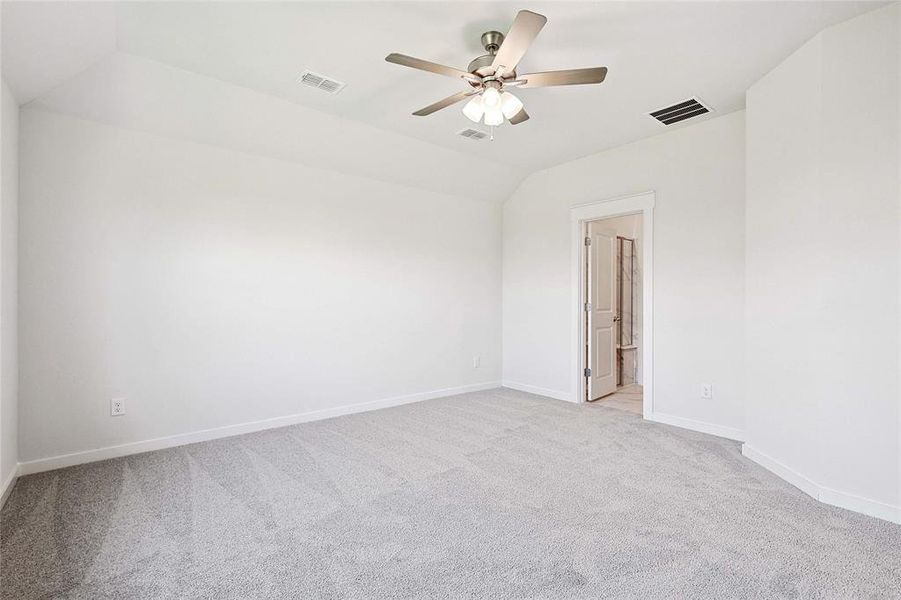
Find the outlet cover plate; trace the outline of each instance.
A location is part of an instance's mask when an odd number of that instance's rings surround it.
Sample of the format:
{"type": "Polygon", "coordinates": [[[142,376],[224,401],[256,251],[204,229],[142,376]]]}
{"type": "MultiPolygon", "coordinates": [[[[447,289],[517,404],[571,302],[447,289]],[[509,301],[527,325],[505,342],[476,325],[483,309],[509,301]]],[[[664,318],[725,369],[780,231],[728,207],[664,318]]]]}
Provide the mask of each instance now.
{"type": "Polygon", "coordinates": [[[125,398],[113,398],[110,402],[110,416],[121,416],[125,414],[125,398]]]}

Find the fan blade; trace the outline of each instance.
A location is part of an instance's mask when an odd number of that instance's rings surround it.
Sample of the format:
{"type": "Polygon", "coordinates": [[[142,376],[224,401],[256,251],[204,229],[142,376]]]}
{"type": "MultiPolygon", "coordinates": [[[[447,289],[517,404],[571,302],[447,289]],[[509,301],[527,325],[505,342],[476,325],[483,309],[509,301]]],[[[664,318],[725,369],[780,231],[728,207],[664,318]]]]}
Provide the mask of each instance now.
{"type": "Polygon", "coordinates": [[[481,81],[481,77],[477,75],[458,69],[409,56],[396,53],[391,53],[384,59],[388,62],[408,67],[431,72],[451,77],[475,81],[481,81]]]}
{"type": "Polygon", "coordinates": [[[529,119],[529,116],[525,109],[523,108],[515,115],[508,121],[513,125],[521,123],[529,119]]]}
{"type": "Polygon", "coordinates": [[[476,91],[462,91],[439,101],[433,104],[414,112],[413,115],[418,116],[427,116],[437,111],[452,105],[478,92],[476,91]]]}
{"type": "Polygon", "coordinates": [[[586,84],[597,84],[604,81],[607,73],[607,67],[597,67],[593,68],[589,68],[565,70],[545,72],[520,75],[517,79],[526,81],[518,87],[523,89],[528,88],[569,85],[586,84]]]}
{"type": "Polygon", "coordinates": [[[509,31],[497,52],[492,64],[496,73],[499,68],[506,72],[512,72],[516,67],[532,43],[547,21],[545,16],[526,10],[520,10],[517,15],[509,31]]]}

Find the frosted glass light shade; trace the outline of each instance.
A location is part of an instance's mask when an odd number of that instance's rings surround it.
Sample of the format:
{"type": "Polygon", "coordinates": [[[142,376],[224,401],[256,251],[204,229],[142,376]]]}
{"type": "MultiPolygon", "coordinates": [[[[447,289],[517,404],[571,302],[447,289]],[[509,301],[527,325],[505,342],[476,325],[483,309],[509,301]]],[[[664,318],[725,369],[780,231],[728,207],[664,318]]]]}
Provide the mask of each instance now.
{"type": "Polygon", "coordinates": [[[498,126],[504,123],[504,115],[499,105],[485,110],[484,119],[485,126],[498,126]]]}
{"type": "Polygon", "coordinates": [[[465,105],[462,112],[468,118],[475,123],[479,123],[484,112],[483,102],[481,95],[476,95],[465,105]]]}
{"type": "Polygon", "coordinates": [[[514,95],[508,92],[501,93],[501,109],[504,116],[508,119],[512,119],[523,107],[523,103],[514,95]]]}
{"type": "Polygon", "coordinates": [[[496,88],[492,87],[488,87],[482,94],[483,100],[483,105],[486,110],[491,108],[498,107],[501,99],[500,94],[496,88]]]}

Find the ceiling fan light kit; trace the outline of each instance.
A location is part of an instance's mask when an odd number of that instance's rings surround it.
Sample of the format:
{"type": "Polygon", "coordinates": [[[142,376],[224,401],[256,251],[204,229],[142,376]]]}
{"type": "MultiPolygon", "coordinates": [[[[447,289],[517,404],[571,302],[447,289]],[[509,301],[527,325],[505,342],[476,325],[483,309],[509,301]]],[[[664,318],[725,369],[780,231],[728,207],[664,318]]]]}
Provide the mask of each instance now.
{"type": "Polygon", "coordinates": [[[464,115],[472,121],[476,123],[482,122],[481,121],[485,111],[483,104],[482,95],[476,95],[464,106],[463,111],[464,115]]]}
{"type": "Polygon", "coordinates": [[[488,90],[482,94],[476,95],[464,106],[463,113],[467,118],[476,123],[482,122],[484,116],[485,125],[493,127],[503,124],[504,119],[513,119],[523,108],[523,103],[510,92],[502,92],[496,100],[488,90]]]}
{"type": "Polygon", "coordinates": [[[501,110],[497,108],[493,109],[487,110],[484,117],[484,124],[490,127],[495,127],[503,124],[504,120],[504,116],[501,110]]]}
{"type": "Polygon", "coordinates": [[[498,91],[500,87],[500,83],[496,81],[492,81],[484,84],[484,90],[481,94],[483,99],[483,104],[487,110],[499,107],[500,101],[500,92],[498,91]]]}
{"type": "Polygon", "coordinates": [[[481,42],[487,53],[474,59],[468,66],[467,71],[396,53],[389,54],[385,60],[389,62],[463,80],[470,88],[412,113],[416,116],[425,116],[469,98],[462,111],[467,118],[476,123],[482,122],[491,128],[503,124],[506,118],[513,126],[530,119],[521,100],[504,89],[517,87],[522,89],[551,86],[597,84],[605,80],[607,67],[598,67],[517,75],[516,68],[530,46],[547,21],[545,16],[527,10],[519,11],[506,36],[496,30],[482,33],[481,42]]]}
{"type": "Polygon", "coordinates": [[[512,119],[519,111],[523,109],[523,104],[521,100],[509,92],[503,92],[501,96],[501,109],[504,115],[508,119],[512,119]]]}

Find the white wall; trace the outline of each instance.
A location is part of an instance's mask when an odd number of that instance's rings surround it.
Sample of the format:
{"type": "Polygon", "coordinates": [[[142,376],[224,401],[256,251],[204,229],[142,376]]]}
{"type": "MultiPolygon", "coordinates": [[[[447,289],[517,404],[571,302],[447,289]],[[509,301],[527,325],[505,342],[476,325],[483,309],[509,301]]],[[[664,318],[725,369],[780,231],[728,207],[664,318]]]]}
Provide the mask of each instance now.
{"type": "Polygon", "coordinates": [[[744,112],[737,112],[535,173],[525,180],[504,206],[503,331],[503,381],[574,397],[571,381],[578,366],[571,363],[571,241],[569,208],[575,205],[650,190],[657,191],[654,218],[654,362],[655,412],[714,425],[737,437],[743,428],[744,112]],[[714,400],[700,399],[700,383],[714,384],[714,400]]]}
{"type": "Polygon", "coordinates": [[[291,414],[500,380],[500,206],[446,195],[103,125],[41,110],[22,110],[20,227],[21,461],[291,414]],[[110,398],[127,397],[125,417],[109,417],[110,398]],[[473,355],[481,355],[481,368],[473,369],[473,355]]]}
{"type": "Polygon", "coordinates": [[[6,484],[14,474],[18,460],[17,343],[17,217],[18,191],[18,142],[19,108],[6,83],[2,80],[2,96],[0,100],[2,115],[0,122],[0,160],[2,167],[0,174],[0,245],[0,497],[4,493],[6,484]]]}
{"type": "Polygon", "coordinates": [[[747,101],[747,418],[747,452],[824,500],[888,517],[899,502],[899,223],[898,5],[893,5],[825,30],[749,90],[747,101]]]}

